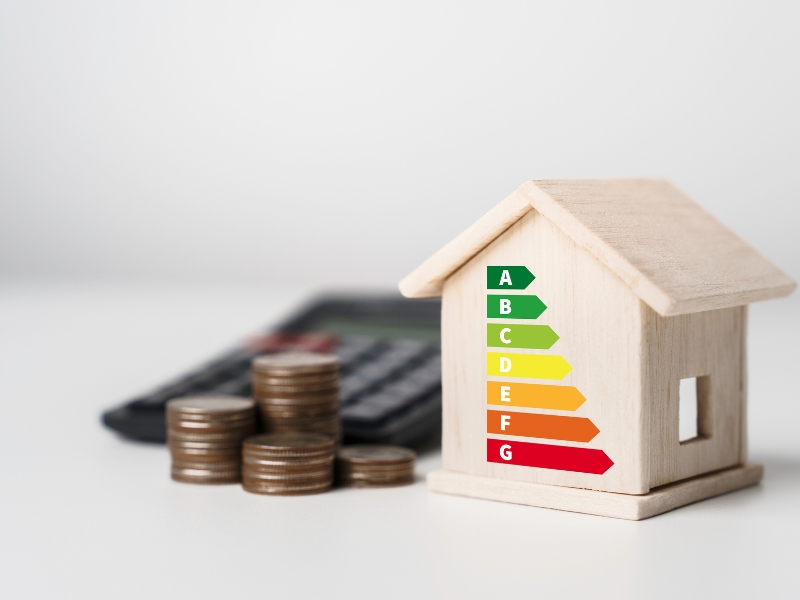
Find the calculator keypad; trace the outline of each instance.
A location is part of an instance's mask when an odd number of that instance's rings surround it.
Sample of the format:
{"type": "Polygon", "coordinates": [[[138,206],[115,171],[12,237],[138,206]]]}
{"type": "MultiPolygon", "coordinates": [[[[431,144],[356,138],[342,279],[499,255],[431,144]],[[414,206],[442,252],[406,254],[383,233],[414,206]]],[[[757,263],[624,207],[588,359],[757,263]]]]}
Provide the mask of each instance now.
{"type": "Polygon", "coordinates": [[[330,351],[338,355],[341,362],[341,416],[345,434],[356,432],[367,435],[371,431],[390,425],[392,421],[425,403],[440,403],[441,377],[441,358],[439,346],[412,340],[386,340],[365,336],[346,336],[338,339],[322,334],[280,334],[255,337],[244,346],[192,373],[132,403],[131,408],[138,411],[162,410],[167,400],[186,395],[208,393],[221,393],[249,397],[251,393],[249,368],[252,358],[260,354],[296,350],[330,351]]]}

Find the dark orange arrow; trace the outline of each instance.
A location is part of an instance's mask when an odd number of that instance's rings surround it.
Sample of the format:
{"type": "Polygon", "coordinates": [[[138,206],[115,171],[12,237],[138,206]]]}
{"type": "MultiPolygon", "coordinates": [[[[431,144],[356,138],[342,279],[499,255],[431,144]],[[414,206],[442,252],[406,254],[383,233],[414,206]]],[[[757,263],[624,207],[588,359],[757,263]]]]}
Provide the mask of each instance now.
{"type": "Polygon", "coordinates": [[[589,442],[599,433],[599,429],[587,418],[554,415],[514,412],[507,412],[496,410],[487,410],[487,433],[581,442],[589,442]]]}

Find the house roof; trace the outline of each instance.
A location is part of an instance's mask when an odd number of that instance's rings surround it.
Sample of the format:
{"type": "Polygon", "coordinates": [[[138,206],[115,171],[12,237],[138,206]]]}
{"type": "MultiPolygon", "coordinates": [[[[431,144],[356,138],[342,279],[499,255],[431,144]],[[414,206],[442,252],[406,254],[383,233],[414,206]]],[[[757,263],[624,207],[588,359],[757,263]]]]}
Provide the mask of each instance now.
{"type": "Polygon", "coordinates": [[[551,221],[578,245],[584,248],[618,276],[639,298],[662,316],[668,316],[736,306],[788,295],[796,288],[795,282],[668,181],[644,179],[620,179],[616,180],[547,180],[527,182],[402,280],[399,287],[404,296],[416,298],[441,296],[445,280],[531,210],[535,210],[551,221]]]}

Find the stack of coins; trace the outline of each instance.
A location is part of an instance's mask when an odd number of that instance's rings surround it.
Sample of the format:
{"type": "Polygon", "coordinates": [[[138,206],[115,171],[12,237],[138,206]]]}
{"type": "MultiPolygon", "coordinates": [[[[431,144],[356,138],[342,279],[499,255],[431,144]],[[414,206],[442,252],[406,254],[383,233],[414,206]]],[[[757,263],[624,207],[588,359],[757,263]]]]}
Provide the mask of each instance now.
{"type": "Polygon", "coordinates": [[[170,400],[166,406],[167,440],[172,458],[172,479],[183,482],[209,484],[240,482],[241,460],[241,447],[243,439],[257,431],[255,405],[252,399],[229,396],[196,396],[170,400]]]}
{"type": "Polygon", "coordinates": [[[252,493],[278,495],[297,495],[324,492],[332,487],[334,476],[335,441],[330,437],[322,434],[300,433],[268,433],[249,437],[244,442],[242,449],[242,483],[245,490],[252,493]]]}
{"type": "Polygon", "coordinates": [[[253,396],[258,405],[262,432],[304,432],[325,434],[333,437],[338,441],[341,437],[341,426],[339,410],[339,360],[335,355],[315,353],[295,352],[262,356],[253,360],[251,370],[253,396]]]}
{"type": "Polygon", "coordinates": [[[414,467],[416,455],[412,450],[395,446],[357,445],[341,448],[337,453],[336,470],[337,484],[348,487],[384,487],[404,485],[414,482],[414,467]]]}

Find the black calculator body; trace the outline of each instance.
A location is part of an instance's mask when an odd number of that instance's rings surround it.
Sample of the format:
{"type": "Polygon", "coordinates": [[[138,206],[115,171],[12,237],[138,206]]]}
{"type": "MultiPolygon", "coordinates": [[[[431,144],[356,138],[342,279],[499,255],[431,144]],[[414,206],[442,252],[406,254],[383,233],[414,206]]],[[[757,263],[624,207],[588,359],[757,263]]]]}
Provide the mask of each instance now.
{"type": "Polygon", "coordinates": [[[104,413],[101,419],[105,425],[130,438],[161,443],[166,442],[165,403],[172,398],[201,394],[227,394],[249,397],[251,393],[249,370],[251,361],[257,355],[293,350],[331,352],[339,356],[341,363],[341,415],[345,443],[370,443],[412,445],[427,443],[441,432],[441,399],[440,300],[410,300],[397,296],[358,296],[326,295],[312,302],[277,328],[258,333],[198,368],[150,392],[104,413]]]}

